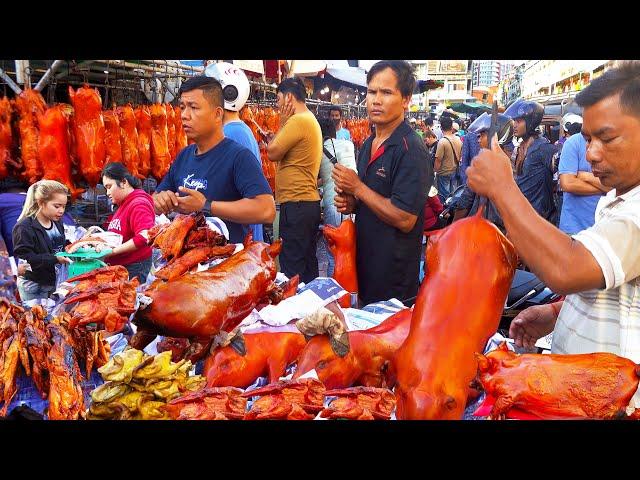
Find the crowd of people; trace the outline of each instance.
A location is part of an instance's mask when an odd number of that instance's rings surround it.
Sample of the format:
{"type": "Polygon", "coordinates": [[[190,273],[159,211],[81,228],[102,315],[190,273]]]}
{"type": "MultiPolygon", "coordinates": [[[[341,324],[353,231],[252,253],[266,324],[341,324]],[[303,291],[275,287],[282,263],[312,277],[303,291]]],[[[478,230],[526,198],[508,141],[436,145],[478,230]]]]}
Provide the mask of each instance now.
{"type": "MultiPolygon", "coordinates": [[[[604,73],[576,96],[584,115],[568,114],[561,120],[562,138],[552,144],[540,131],[544,108],[540,103],[519,98],[498,115],[494,138],[489,138],[492,117],[486,113],[466,122],[445,113],[438,118],[406,119],[416,80],[412,65],[405,61],[379,61],[367,73],[367,112],[374,131],[356,154],[339,108],[331,108],[326,117],[318,118],[307,108],[305,84],[298,78],[286,78],[276,87],[281,129],[265,140],[269,160],[277,164],[275,193],[264,178],[257,142],[237,114],[248,98],[248,82],[239,68],[218,68],[183,82],[179,92],[183,126],[192,143],[181,151],[152,196],[147,195],[122,164],[106,164],[102,181],[116,210],[108,229],[123,235],[123,243],[106,258],[107,263],[123,265],[143,282],[149,274],[151,253],[144,233],[154,224],[154,215],[203,211],[225,221],[231,242],[240,243],[251,228],[255,239],[262,239],[262,225],[276,222],[283,247],[279,259],[280,270],[290,277],[297,274],[306,283],[319,276],[317,242],[321,225],[339,225],[345,215],[355,215],[357,251],[356,258],[360,305],[393,298],[409,301],[417,295],[423,239],[432,230],[442,227],[443,202],[459,187],[463,189],[452,209],[454,222],[476,212],[483,197],[487,200],[486,216],[510,237],[523,263],[554,291],[567,296],[563,303],[525,309],[512,323],[510,333],[518,346],[531,347],[538,338],[554,330],[553,352],[569,353],[609,351],[640,361],[640,267],[634,238],[640,237],[640,62],[629,62],[604,73]]],[[[25,205],[10,236],[3,216],[2,234],[11,253],[32,267],[17,278],[22,300],[49,296],[55,286],[55,267],[66,259],[54,255],[64,247],[63,215],[68,193],[60,183],[42,179],[26,191],[16,184],[3,195],[19,195],[25,205]]]]}

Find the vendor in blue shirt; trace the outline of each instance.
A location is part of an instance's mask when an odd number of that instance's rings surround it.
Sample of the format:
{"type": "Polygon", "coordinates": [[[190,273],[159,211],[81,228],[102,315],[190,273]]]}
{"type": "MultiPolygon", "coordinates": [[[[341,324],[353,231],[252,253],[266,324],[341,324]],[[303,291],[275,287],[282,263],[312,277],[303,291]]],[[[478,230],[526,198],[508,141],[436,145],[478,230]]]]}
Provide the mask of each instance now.
{"type": "Polygon", "coordinates": [[[184,214],[204,210],[207,214],[224,219],[228,229],[231,243],[241,243],[249,230],[249,224],[274,222],[275,214],[275,205],[271,190],[258,163],[251,151],[236,142],[225,137],[223,131],[224,101],[221,84],[215,79],[207,76],[195,76],[183,83],[179,91],[183,125],[187,138],[195,142],[180,151],[167,174],[159,184],[153,196],[156,213],[167,214],[176,211],[184,214]]]}
{"type": "Polygon", "coordinates": [[[347,140],[351,141],[351,135],[348,129],[344,128],[342,125],[342,111],[340,107],[334,106],[336,107],[330,107],[329,112],[329,118],[334,122],[336,130],[336,139],[340,139],[347,140]]]}

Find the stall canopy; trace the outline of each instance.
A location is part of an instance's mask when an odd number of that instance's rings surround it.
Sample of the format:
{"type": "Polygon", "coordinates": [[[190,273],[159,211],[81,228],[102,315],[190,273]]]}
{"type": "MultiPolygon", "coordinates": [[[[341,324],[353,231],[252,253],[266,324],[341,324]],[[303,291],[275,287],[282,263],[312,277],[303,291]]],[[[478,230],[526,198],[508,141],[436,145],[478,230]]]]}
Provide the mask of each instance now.
{"type": "Polygon", "coordinates": [[[457,112],[464,113],[475,113],[488,112],[492,110],[492,106],[490,105],[479,102],[469,102],[465,103],[455,103],[448,107],[457,112]]]}
{"type": "Polygon", "coordinates": [[[366,73],[363,69],[356,67],[348,67],[334,68],[327,68],[326,73],[327,73],[338,80],[357,86],[362,87],[366,87],[367,83],[366,78],[366,73]]]}

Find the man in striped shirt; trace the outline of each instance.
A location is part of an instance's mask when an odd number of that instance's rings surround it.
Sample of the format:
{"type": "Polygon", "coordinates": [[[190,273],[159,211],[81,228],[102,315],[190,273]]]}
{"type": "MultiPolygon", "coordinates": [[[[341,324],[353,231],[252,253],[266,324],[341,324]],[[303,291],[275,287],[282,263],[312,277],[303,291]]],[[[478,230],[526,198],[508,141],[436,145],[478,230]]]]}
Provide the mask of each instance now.
{"type": "MultiPolygon", "coordinates": [[[[512,177],[509,162],[494,140],[492,150],[483,150],[467,171],[469,186],[478,194],[487,196],[496,206],[503,220],[507,231],[519,254],[532,271],[554,291],[567,296],[564,303],[532,307],[519,314],[511,324],[510,335],[518,346],[531,348],[539,338],[553,332],[552,353],[572,354],[598,352],[610,352],[640,363],[640,68],[640,62],[627,62],[614,69],[607,71],[576,96],[575,101],[584,108],[582,132],[587,141],[587,160],[603,185],[613,189],[598,202],[593,226],[572,236],[565,234],[539,216],[519,191],[512,177]]],[[[630,407],[640,407],[640,394],[636,393],[630,407]]]]}

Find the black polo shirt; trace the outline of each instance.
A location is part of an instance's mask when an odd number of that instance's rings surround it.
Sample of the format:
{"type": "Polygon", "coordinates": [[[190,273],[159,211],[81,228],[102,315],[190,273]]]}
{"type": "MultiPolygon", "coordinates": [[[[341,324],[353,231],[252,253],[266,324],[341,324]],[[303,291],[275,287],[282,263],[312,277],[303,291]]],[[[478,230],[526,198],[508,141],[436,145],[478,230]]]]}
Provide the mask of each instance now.
{"type": "Polygon", "coordinates": [[[381,220],[362,202],[358,202],[356,211],[357,253],[357,267],[360,299],[366,304],[395,297],[401,301],[417,295],[424,217],[424,206],[434,179],[433,168],[428,159],[428,152],[423,141],[407,123],[403,122],[372,156],[371,149],[374,136],[370,136],[363,145],[358,158],[358,173],[361,180],[370,188],[384,197],[389,198],[394,206],[418,217],[413,229],[407,234],[381,220]]]}

